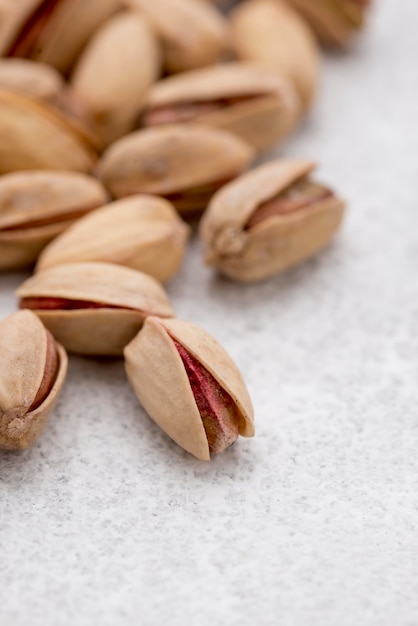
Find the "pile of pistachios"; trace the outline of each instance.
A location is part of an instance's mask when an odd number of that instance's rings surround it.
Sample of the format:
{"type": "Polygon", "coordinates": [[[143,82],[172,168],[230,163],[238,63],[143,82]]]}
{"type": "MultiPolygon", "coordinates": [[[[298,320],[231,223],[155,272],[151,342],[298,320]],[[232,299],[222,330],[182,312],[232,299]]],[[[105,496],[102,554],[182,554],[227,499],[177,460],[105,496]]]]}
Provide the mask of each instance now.
{"type": "Polygon", "coordinates": [[[252,168],[255,158],[280,144],[299,124],[316,96],[320,61],[319,43],[345,47],[364,19],[369,0],[242,0],[226,10],[207,0],[0,0],[0,267],[2,271],[33,267],[33,274],[17,291],[20,311],[0,322],[0,448],[19,451],[31,445],[42,431],[64,384],[69,352],[82,355],[124,357],[128,379],[146,412],[174,441],[202,461],[232,445],[239,436],[254,436],[253,408],[244,382],[233,360],[215,340],[196,325],[176,319],[162,284],[174,277],[183,260],[191,230],[190,218],[198,218],[203,261],[230,279],[249,282],[266,279],[299,263],[321,250],[340,227],[345,203],[329,188],[311,177],[316,164],[306,159],[276,159],[252,168]]]}

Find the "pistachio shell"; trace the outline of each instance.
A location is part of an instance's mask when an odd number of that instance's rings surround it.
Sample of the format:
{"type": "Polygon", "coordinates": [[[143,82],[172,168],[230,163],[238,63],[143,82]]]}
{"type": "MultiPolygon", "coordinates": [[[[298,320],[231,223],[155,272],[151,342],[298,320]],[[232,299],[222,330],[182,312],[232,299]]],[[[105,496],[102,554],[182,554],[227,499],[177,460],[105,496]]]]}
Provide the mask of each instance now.
{"type": "Polygon", "coordinates": [[[39,99],[55,103],[59,98],[60,94],[64,88],[64,82],[61,76],[54,68],[42,63],[36,63],[30,60],[9,58],[7,59],[0,59],[0,89],[10,90],[19,92],[30,97],[39,99]]]}
{"type": "Polygon", "coordinates": [[[33,169],[46,169],[90,171],[97,157],[94,150],[74,127],[62,116],[55,110],[44,103],[33,100],[16,93],[5,91],[0,91],[0,174],[16,170],[33,169]]]}
{"type": "Polygon", "coordinates": [[[35,262],[40,252],[50,240],[70,225],[76,218],[104,204],[107,199],[107,193],[98,181],[84,174],[73,172],[41,171],[7,173],[0,178],[0,270],[23,267],[35,262]]]}
{"type": "Polygon", "coordinates": [[[125,0],[124,4],[129,7],[138,10],[150,20],[163,45],[164,60],[167,71],[173,73],[217,63],[228,45],[228,34],[227,23],[220,12],[203,0],[141,0],[125,0]]]}
{"type": "Polygon", "coordinates": [[[71,310],[60,308],[37,308],[33,309],[53,335],[71,352],[96,355],[121,355],[125,346],[137,333],[148,315],[156,315],[169,318],[173,313],[167,295],[159,283],[152,277],[132,269],[108,263],[88,262],[56,266],[39,273],[28,279],[17,291],[17,296],[22,299],[21,306],[26,306],[25,301],[35,299],[75,301],[77,308],[71,310]],[[87,308],[80,308],[80,303],[87,303],[87,308]]]}
{"type": "MultiPolygon", "coordinates": [[[[131,134],[114,143],[104,154],[98,165],[98,174],[103,183],[116,198],[139,193],[147,193],[167,196],[178,207],[174,194],[185,196],[196,187],[218,185],[234,177],[248,166],[253,157],[253,149],[242,140],[224,131],[202,127],[179,124],[143,130],[131,134]]],[[[209,189],[202,205],[199,198],[196,206],[188,207],[197,210],[205,207],[209,189]]]]}
{"type": "Polygon", "coordinates": [[[238,6],[234,11],[231,17],[231,26],[234,49],[239,59],[262,63],[276,70],[281,74],[289,78],[294,84],[305,106],[309,105],[313,98],[317,88],[319,64],[319,52],[315,38],[305,21],[287,4],[278,0],[250,0],[238,6]]]}
{"type": "Polygon", "coordinates": [[[169,280],[177,271],[182,261],[190,228],[179,217],[173,206],[162,198],[140,195],[117,201],[79,220],[64,233],[49,244],[42,254],[37,265],[37,271],[56,265],[84,261],[104,261],[128,266],[150,275],[162,282],[169,280]]]}
{"type": "Polygon", "coordinates": [[[178,320],[161,320],[150,316],[146,321],[142,330],[134,340],[126,347],[124,352],[128,377],[141,403],[152,418],[176,443],[201,460],[209,460],[210,454],[207,437],[192,388],[180,355],[175,346],[174,340],[182,345],[214,378],[221,388],[230,396],[240,415],[239,431],[242,436],[250,437],[254,436],[253,411],[251,401],[242,378],[234,363],[222,347],[209,335],[195,325],[178,320]]]}
{"type": "Polygon", "coordinates": [[[315,253],[327,244],[341,223],[345,203],[330,192],[325,198],[303,208],[280,215],[272,215],[251,227],[247,226],[249,219],[260,205],[282,193],[296,182],[307,177],[314,167],[313,162],[301,160],[276,160],[263,165],[225,186],[213,198],[201,221],[200,234],[206,249],[206,262],[231,278],[243,281],[260,280],[295,265],[315,253]]]}
{"type": "Polygon", "coordinates": [[[157,110],[165,109],[169,111],[185,104],[215,104],[214,110],[196,111],[196,116],[188,120],[233,132],[247,141],[259,150],[265,150],[275,145],[293,130],[300,116],[301,110],[301,103],[293,86],[287,78],[264,66],[247,63],[230,63],[226,64],[187,72],[161,80],[151,89],[144,120],[145,126],[157,123],[152,114],[157,110]]]}
{"type": "Polygon", "coordinates": [[[65,379],[68,358],[65,351],[59,344],[55,344],[38,318],[31,311],[19,311],[0,322],[0,350],[2,357],[0,364],[0,448],[11,450],[19,450],[29,447],[36,439],[43,429],[57,400],[65,379]],[[41,398],[38,395],[42,387],[49,360],[49,346],[55,351],[56,370],[50,372],[50,387],[45,388],[41,398]],[[35,403],[38,397],[40,404],[35,403]]]}
{"type": "Polygon", "coordinates": [[[106,22],[93,36],[78,63],[71,81],[74,91],[85,104],[99,131],[104,146],[134,129],[134,123],[144,105],[149,87],[158,77],[160,70],[160,53],[155,36],[148,24],[138,13],[126,12],[117,15],[106,22]]]}

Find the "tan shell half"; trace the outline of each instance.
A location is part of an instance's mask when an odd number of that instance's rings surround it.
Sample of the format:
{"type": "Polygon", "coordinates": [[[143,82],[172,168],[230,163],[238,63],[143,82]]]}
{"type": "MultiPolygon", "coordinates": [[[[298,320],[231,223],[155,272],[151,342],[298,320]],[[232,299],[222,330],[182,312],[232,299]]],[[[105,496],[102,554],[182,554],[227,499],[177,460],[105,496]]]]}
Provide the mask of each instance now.
{"type": "Polygon", "coordinates": [[[110,19],[94,34],[78,62],[71,80],[74,92],[78,95],[86,107],[95,123],[103,144],[107,145],[133,129],[136,119],[144,105],[149,88],[156,80],[160,72],[160,52],[156,38],[148,23],[139,13],[123,12],[110,19]]]}
{"type": "Polygon", "coordinates": [[[64,233],[49,244],[42,254],[37,265],[37,271],[61,264],[85,261],[104,261],[128,266],[150,275],[162,282],[169,280],[178,270],[183,258],[190,229],[181,219],[172,205],[164,199],[152,196],[138,195],[114,202],[79,220],[64,233]]]}
{"type": "Polygon", "coordinates": [[[91,171],[97,157],[95,150],[87,142],[86,138],[57,111],[45,103],[31,99],[16,93],[8,91],[0,91],[0,174],[17,170],[32,169],[45,169],[91,171]]]}
{"type": "Polygon", "coordinates": [[[53,68],[45,64],[35,62],[30,60],[13,58],[0,59],[0,89],[16,91],[30,97],[47,101],[55,104],[59,99],[60,95],[64,88],[64,81],[60,74],[53,68]]]}
{"type": "Polygon", "coordinates": [[[62,346],[56,344],[58,360],[58,370],[54,384],[43,402],[32,411],[28,411],[35,399],[42,382],[47,356],[47,332],[38,318],[31,312],[26,310],[17,312],[0,322],[0,350],[2,357],[0,361],[0,449],[19,450],[27,448],[37,439],[49,418],[63,386],[67,369],[67,355],[62,346]]]}
{"type": "Polygon", "coordinates": [[[216,63],[220,60],[229,43],[227,22],[220,12],[214,7],[210,6],[205,0],[152,0],[124,0],[124,4],[130,8],[138,10],[149,19],[161,41],[163,48],[165,70],[171,73],[183,71],[216,63]]]}
{"type": "Polygon", "coordinates": [[[311,256],[327,244],[340,225],[344,210],[344,204],[342,200],[333,195],[314,206],[283,215],[271,216],[250,229],[245,229],[246,224],[253,213],[260,204],[275,196],[295,182],[307,176],[316,167],[313,162],[305,160],[287,160],[283,159],[264,164],[223,187],[213,198],[200,223],[200,235],[206,250],[206,262],[225,275],[240,281],[251,281],[264,279],[292,266],[311,256]]]}
{"type": "Polygon", "coordinates": [[[294,84],[305,106],[309,105],[315,95],[317,88],[319,68],[319,52],[316,40],[310,28],[300,15],[287,4],[278,0],[251,0],[244,2],[235,9],[231,17],[231,25],[233,45],[238,58],[247,61],[259,62],[268,66],[290,79],[294,84]]]}
{"type": "Polygon", "coordinates": [[[87,262],[56,266],[36,274],[23,283],[17,291],[18,298],[61,298],[103,304],[101,308],[90,308],[71,310],[47,310],[35,309],[34,311],[56,338],[68,351],[82,354],[118,356],[122,355],[124,346],[130,342],[140,329],[145,318],[150,315],[157,315],[161,317],[171,317],[173,312],[167,296],[161,285],[152,277],[132,269],[109,263],[87,262]],[[108,308],[107,305],[120,308],[108,308]]]}
{"type": "Polygon", "coordinates": [[[207,103],[237,99],[242,101],[232,106],[225,106],[215,111],[200,114],[194,121],[198,123],[229,131],[243,138],[259,150],[265,150],[275,145],[294,129],[301,113],[301,102],[292,84],[287,78],[264,66],[251,63],[230,63],[187,72],[161,80],[151,89],[147,104],[148,111],[163,107],[168,107],[184,103],[207,103]]]}
{"type": "Polygon", "coordinates": [[[41,171],[25,171],[6,174],[0,177],[0,270],[21,268],[34,263],[45,245],[66,228],[80,215],[106,204],[107,194],[100,182],[84,174],[75,172],[41,171]],[[35,225],[38,220],[45,220],[44,224],[35,225]]]}
{"type": "Polygon", "coordinates": [[[219,384],[230,396],[237,406],[241,415],[239,430],[240,434],[246,437],[254,437],[253,408],[245,384],[234,362],[221,346],[207,333],[193,324],[175,319],[171,320],[161,320],[150,316],[146,321],[143,328],[136,338],[124,350],[127,375],[141,403],[152,419],[178,444],[199,459],[210,460],[209,447],[203,423],[181,358],[175,347],[173,339],[178,342],[209,371],[219,384]]]}
{"type": "Polygon", "coordinates": [[[113,144],[104,154],[98,165],[98,175],[105,186],[109,189],[113,196],[117,198],[138,193],[165,195],[186,191],[195,187],[233,178],[248,166],[254,155],[253,149],[242,140],[224,131],[196,125],[184,125],[178,124],[147,129],[130,134],[113,144]]]}

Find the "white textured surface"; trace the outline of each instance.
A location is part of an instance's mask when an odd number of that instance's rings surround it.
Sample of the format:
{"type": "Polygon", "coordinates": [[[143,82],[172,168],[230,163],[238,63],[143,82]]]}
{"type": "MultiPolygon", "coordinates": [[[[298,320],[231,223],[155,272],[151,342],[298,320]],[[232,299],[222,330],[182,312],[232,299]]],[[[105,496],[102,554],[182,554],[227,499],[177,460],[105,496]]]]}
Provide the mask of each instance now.
{"type": "MultiPolygon", "coordinates": [[[[282,153],[314,157],[321,163],[321,179],[334,183],[351,205],[344,231],[331,248],[299,269],[260,285],[243,287],[213,277],[201,266],[196,242],[181,274],[169,287],[178,314],[199,323],[221,340],[239,364],[249,384],[256,409],[258,437],[242,441],[209,464],[198,462],[172,444],[142,412],[125,380],[122,364],[71,359],[68,381],[55,415],[37,445],[22,454],[0,454],[0,623],[4,626],[143,626],[191,624],[201,626],[415,626],[418,622],[417,444],[418,434],[418,135],[417,8],[415,0],[377,0],[372,26],[350,55],[338,55],[325,61],[322,95],[307,126],[283,148],[282,153]]],[[[0,309],[3,316],[15,309],[12,293],[24,276],[0,276],[0,309]]]]}

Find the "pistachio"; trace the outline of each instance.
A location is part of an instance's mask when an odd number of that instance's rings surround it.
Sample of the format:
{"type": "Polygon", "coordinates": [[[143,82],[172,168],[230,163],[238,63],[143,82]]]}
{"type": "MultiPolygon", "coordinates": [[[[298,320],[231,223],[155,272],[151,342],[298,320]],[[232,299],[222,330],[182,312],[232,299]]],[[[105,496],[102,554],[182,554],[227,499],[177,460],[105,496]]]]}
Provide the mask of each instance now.
{"type": "Polygon", "coordinates": [[[210,460],[210,453],[219,453],[235,442],[239,434],[245,437],[254,437],[253,409],[245,384],[234,362],[221,346],[207,333],[193,324],[175,319],[165,320],[149,317],[137,337],[124,350],[127,375],[139,400],[152,419],[179,445],[201,460],[210,460]]]}
{"type": "Polygon", "coordinates": [[[44,102],[36,101],[19,94],[9,91],[0,91],[0,174],[16,170],[35,169],[48,169],[90,171],[97,157],[95,150],[84,135],[64,117],[44,102]]]}
{"type": "Polygon", "coordinates": [[[345,46],[349,41],[357,30],[363,25],[365,13],[370,4],[370,0],[288,0],[309,22],[321,41],[326,45],[339,46],[345,46]]]}
{"type": "Polygon", "coordinates": [[[16,2],[9,0],[0,0],[0,13],[2,18],[0,24],[0,54],[6,56],[31,58],[54,66],[62,72],[67,72],[92,33],[98,26],[118,9],[120,0],[20,0],[16,2]]]}
{"type": "Polygon", "coordinates": [[[300,101],[293,86],[287,78],[279,76],[276,72],[264,66],[244,63],[231,63],[187,72],[161,80],[151,89],[143,120],[144,126],[154,126],[178,122],[197,122],[232,132],[246,140],[259,150],[265,150],[275,145],[293,130],[300,115],[301,109],[300,101]]]}
{"type": "Polygon", "coordinates": [[[260,280],[273,275],[306,259],[325,246],[339,227],[343,216],[344,204],[331,190],[310,180],[309,175],[315,166],[312,162],[301,160],[276,160],[263,165],[227,185],[214,196],[200,223],[200,235],[206,249],[206,262],[227,276],[242,281],[260,280]]]}
{"type": "Polygon", "coordinates": [[[56,266],[34,275],[22,284],[16,293],[20,299],[20,308],[27,308],[33,310],[55,337],[68,351],[81,354],[119,356],[123,354],[123,349],[133,338],[141,328],[145,318],[150,314],[169,318],[173,313],[167,295],[159,283],[152,277],[132,269],[108,263],[88,262],[56,266]]]}
{"type": "Polygon", "coordinates": [[[228,35],[227,22],[220,12],[203,0],[139,0],[124,0],[124,4],[130,8],[139,10],[150,21],[162,43],[165,67],[168,72],[172,73],[213,64],[219,61],[228,45],[228,35]]]}
{"type": "Polygon", "coordinates": [[[104,261],[128,266],[150,275],[162,282],[169,280],[177,271],[183,258],[190,229],[180,218],[172,205],[163,199],[151,196],[139,195],[117,201],[82,218],[48,245],[38,261],[37,270],[42,270],[57,265],[86,261],[104,261]]]}
{"type": "Polygon", "coordinates": [[[107,201],[107,193],[98,181],[84,174],[73,172],[43,171],[26,171],[6,174],[0,177],[0,270],[20,268],[34,263],[45,245],[77,219],[88,212],[101,206],[107,201]]]}
{"type": "Polygon", "coordinates": [[[16,91],[30,97],[47,101],[55,104],[59,100],[60,95],[64,88],[64,82],[61,76],[54,68],[42,63],[37,63],[30,60],[9,58],[7,59],[0,59],[0,89],[16,91]]]}
{"type": "Polygon", "coordinates": [[[319,52],[315,37],[307,24],[302,17],[287,4],[279,0],[250,0],[238,6],[231,15],[231,26],[234,49],[239,59],[258,62],[269,66],[290,79],[294,84],[305,106],[309,105],[313,98],[317,88],[319,64],[319,52]]]}
{"type": "Polygon", "coordinates": [[[29,447],[41,433],[54,407],[63,386],[66,373],[68,360],[65,350],[55,342],[52,336],[44,327],[38,318],[31,311],[21,311],[11,315],[0,323],[0,350],[2,357],[0,363],[0,449],[19,450],[29,447]]]}
{"type": "Polygon", "coordinates": [[[242,140],[224,131],[211,128],[179,124],[143,130],[128,135],[114,143],[104,154],[98,165],[98,176],[116,199],[138,193],[147,193],[163,196],[172,202],[180,212],[189,212],[204,209],[212,194],[226,182],[233,179],[247,167],[254,156],[252,148],[242,140]]]}
{"type": "Polygon", "coordinates": [[[144,104],[149,87],[158,77],[160,70],[160,54],[155,36],[148,24],[138,13],[126,12],[117,15],[109,20],[96,32],[83,53],[76,67],[71,82],[74,91],[84,103],[99,132],[103,144],[106,145],[132,130],[135,122],[144,104]]]}

